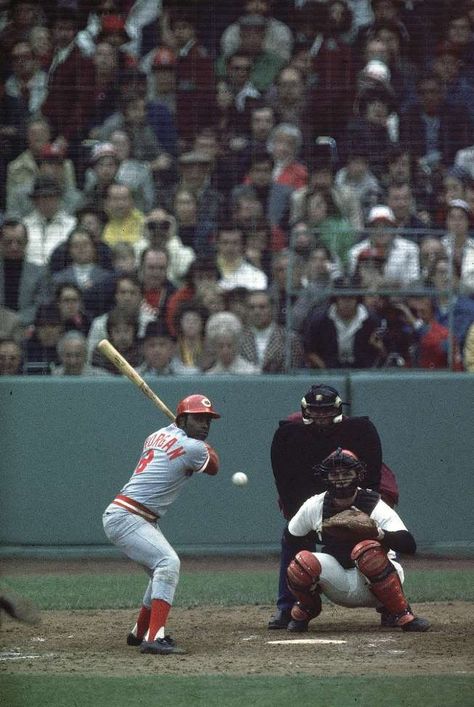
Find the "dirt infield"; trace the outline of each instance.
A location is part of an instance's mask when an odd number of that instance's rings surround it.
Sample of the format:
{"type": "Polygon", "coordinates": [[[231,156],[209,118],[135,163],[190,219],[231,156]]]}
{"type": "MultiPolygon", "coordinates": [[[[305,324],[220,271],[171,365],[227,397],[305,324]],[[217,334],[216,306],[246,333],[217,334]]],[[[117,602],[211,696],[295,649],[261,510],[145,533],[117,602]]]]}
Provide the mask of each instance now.
{"type": "MultiPolygon", "coordinates": [[[[472,674],[472,656],[474,652],[474,613],[472,603],[444,602],[414,605],[414,610],[431,621],[433,630],[425,634],[409,634],[396,630],[380,629],[376,612],[370,609],[349,609],[325,604],[321,616],[312,623],[307,634],[297,635],[282,631],[267,631],[266,624],[273,610],[270,605],[237,607],[173,608],[168,629],[188,654],[177,656],[143,656],[138,649],[125,646],[125,636],[135,620],[134,610],[80,611],[48,611],[42,613],[42,623],[36,627],[29,627],[4,618],[0,641],[0,671],[11,673],[29,672],[120,676],[157,673],[183,675],[216,674],[242,675],[263,674],[286,675],[298,673],[317,676],[379,674],[421,675],[434,674],[472,674]]],[[[3,563],[3,574],[65,573],[98,571],[97,561],[79,561],[55,562],[10,560],[3,563]]],[[[182,571],[276,568],[276,558],[224,559],[184,558],[182,571]]],[[[429,567],[441,569],[473,567],[473,559],[457,560],[438,558],[417,558],[417,569],[429,567]]],[[[142,571],[127,561],[100,560],[100,572],[142,571]]]]}

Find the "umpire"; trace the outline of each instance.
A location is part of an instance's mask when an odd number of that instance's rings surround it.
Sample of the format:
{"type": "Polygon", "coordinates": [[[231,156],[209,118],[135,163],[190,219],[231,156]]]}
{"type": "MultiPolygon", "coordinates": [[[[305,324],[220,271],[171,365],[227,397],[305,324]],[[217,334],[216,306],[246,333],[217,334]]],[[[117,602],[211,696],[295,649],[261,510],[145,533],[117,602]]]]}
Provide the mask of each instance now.
{"type": "MultiPolygon", "coordinates": [[[[274,435],[271,448],[271,461],[281,509],[288,522],[307,499],[326,490],[322,481],[315,473],[315,467],[339,447],[353,451],[366,465],[367,473],[364,486],[378,492],[380,483],[382,456],[381,440],[375,427],[368,417],[344,417],[342,410],[343,403],[337,390],[327,385],[314,385],[301,400],[302,419],[299,413],[292,414],[287,420],[281,421],[274,435]]],[[[268,629],[286,629],[293,632],[305,632],[308,628],[308,621],[295,621],[290,614],[294,598],[287,585],[286,570],[294,555],[301,550],[315,551],[315,536],[313,532],[301,538],[298,546],[288,544],[284,532],[281,543],[280,567],[277,609],[268,624],[268,629]]]]}

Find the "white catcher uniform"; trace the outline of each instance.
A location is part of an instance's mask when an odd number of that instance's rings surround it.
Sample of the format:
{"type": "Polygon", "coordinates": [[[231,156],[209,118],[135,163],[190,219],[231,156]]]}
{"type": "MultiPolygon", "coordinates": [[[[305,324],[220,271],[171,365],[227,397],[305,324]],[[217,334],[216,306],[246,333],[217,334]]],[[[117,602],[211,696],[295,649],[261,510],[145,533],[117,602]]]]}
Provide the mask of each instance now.
{"type": "MultiPolygon", "coordinates": [[[[336,604],[348,607],[375,607],[380,606],[380,602],[370,591],[367,579],[355,566],[344,568],[344,558],[337,558],[328,552],[317,552],[313,553],[320,563],[322,568],[318,583],[323,593],[336,604]]],[[[291,520],[288,526],[289,533],[295,536],[304,536],[311,531],[316,531],[318,535],[318,543],[325,543],[321,535],[324,503],[327,491],[308,499],[291,520]]],[[[408,530],[396,512],[382,500],[378,500],[369,515],[373,518],[382,530],[391,531],[408,530]]],[[[397,571],[402,585],[404,580],[404,572],[400,564],[394,560],[395,553],[391,550],[386,554],[397,571]]],[[[357,508],[357,496],[352,506],[357,508]]],[[[364,494],[363,490],[358,489],[359,493],[364,494]]]]}
{"type": "Polygon", "coordinates": [[[180,562],[176,553],[164,536],[157,523],[177,497],[193,473],[203,473],[211,461],[210,447],[203,441],[188,437],[184,430],[173,423],[150,434],[145,441],[140,459],[131,477],[103,514],[103,524],[105,533],[111,542],[121,549],[129,558],[144,566],[151,578],[142,603],[149,607],[153,598],[160,598],[172,604],[179,577],[180,562]]]}

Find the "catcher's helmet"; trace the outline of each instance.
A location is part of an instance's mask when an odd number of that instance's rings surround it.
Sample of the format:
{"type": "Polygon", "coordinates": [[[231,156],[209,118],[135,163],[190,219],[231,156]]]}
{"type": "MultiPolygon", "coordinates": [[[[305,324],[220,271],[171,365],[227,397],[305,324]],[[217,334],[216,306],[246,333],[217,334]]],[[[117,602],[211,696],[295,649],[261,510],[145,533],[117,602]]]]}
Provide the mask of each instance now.
{"type": "Polygon", "coordinates": [[[183,414],[207,414],[213,418],[220,418],[220,416],[212,407],[212,403],[206,396],[199,394],[195,394],[188,396],[179,402],[176,411],[176,418],[183,414]]]}
{"type": "Polygon", "coordinates": [[[314,468],[315,475],[321,478],[325,481],[329,493],[337,497],[342,498],[352,496],[360,481],[364,480],[366,473],[366,466],[357,456],[354,452],[339,447],[314,468]],[[355,472],[352,479],[339,479],[333,482],[329,478],[330,472],[335,470],[340,471],[350,471],[355,472]]]}
{"type": "Polygon", "coordinates": [[[316,420],[311,414],[317,413],[317,417],[321,420],[332,420],[334,423],[342,421],[342,405],[344,404],[336,389],[327,385],[313,385],[301,400],[301,407],[304,424],[312,424],[316,420]]]}

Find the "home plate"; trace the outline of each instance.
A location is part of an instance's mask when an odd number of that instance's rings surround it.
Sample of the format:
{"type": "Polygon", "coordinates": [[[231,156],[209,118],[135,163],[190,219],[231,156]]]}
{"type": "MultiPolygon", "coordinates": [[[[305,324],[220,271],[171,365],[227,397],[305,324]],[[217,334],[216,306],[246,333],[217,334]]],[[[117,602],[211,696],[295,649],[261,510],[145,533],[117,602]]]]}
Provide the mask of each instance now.
{"type": "Polygon", "coordinates": [[[267,641],[268,644],[272,645],[276,645],[299,644],[301,645],[306,644],[344,644],[348,642],[344,640],[334,639],[306,638],[304,639],[295,639],[281,640],[267,641]]]}

